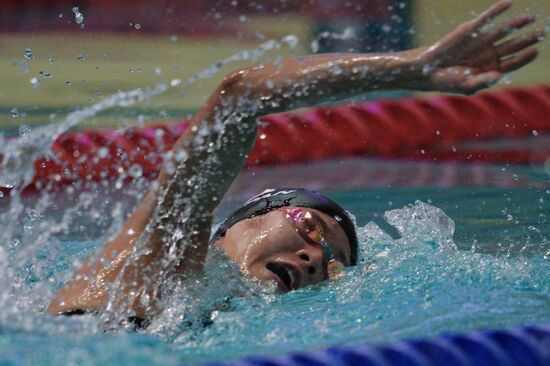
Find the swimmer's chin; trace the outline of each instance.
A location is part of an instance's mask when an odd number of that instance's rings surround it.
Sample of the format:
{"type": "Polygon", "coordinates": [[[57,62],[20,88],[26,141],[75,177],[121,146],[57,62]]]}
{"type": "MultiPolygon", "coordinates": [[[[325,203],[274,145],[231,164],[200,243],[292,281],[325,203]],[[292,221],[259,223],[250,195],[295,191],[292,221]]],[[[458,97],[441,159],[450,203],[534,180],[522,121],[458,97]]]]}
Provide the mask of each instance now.
{"type": "Polygon", "coordinates": [[[249,288],[255,293],[272,295],[273,294],[284,294],[290,291],[283,287],[275,280],[273,279],[264,280],[266,279],[261,279],[254,277],[243,276],[244,281],[249,288]]]}

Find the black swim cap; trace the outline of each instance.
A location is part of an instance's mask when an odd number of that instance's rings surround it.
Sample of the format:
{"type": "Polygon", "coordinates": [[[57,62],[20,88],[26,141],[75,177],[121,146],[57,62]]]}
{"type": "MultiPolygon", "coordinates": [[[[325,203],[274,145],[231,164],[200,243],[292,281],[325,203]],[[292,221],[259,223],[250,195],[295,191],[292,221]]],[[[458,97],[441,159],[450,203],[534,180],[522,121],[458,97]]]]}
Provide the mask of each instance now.
{"type": "Polygon", "coordinates": [[[318,192],[299,188],[277,188],[267,190],[249,200],[240,208],[235,211],[226,219],[222,222],[214,234],[211,243],[224,236],[227,230],[236,223],[243,220],[264,214],[276,208],[288,206],[312,208],[320,211],[334,218],[339,224],[345,233],[350,244],[351,254],[351,265],[355,265],[357,261],[358,241],[354,225],[349,215],[340,205],[318,192]]]}

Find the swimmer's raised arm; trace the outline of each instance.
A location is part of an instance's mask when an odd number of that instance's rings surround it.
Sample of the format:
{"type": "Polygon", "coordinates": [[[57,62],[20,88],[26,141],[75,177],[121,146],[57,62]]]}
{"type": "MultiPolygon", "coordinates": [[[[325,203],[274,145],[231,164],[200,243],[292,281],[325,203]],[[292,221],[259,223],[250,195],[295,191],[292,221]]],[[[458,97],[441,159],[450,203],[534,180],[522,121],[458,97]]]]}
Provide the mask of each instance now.
{"type": "Polygon", "coordinates": [[[537,48],[529,48],[543,38],[544,30],[535,30],[523,36],[502,42],[512,32],[534,22],[533,16],[520,16],[488,31],[483,31],[495,17],[510,7],[511,1],[501,1],[474,19],[465,23],[429,47],[419,48],[402,52],[379,54],[324,54],[286,60],[241,70],[233,76],[238,80],[234,88],[238,94],[252,100],[263,100],[263,113],[279,112],[301,106],[308,106],[325,101],[336,100],[374,90],[402,89],[451,92],[470,94],[496,83],[503,74],[517,69],[532,61],[538,54],[537,48]]]}
{"type": "Polygon", "coordinates": [[[239,70],[228,75],[191,120],[189,128],[176,143],[154,186],[114,238],[104,246],[102,252],[89,258],[70,282],[60,289],[50,304],[49,312],[103,309],[111,298],[113,306],[145,319],[159,310],[156,306],[160,285],[168,276],[178,275],[184,278],[200,272],[208,248],[213,212],[242,166],[256,139],[258,118],[267,114],[344,98],[374,90],[404,89],[472,93],[496,83],[504,73],[515,70],[532,61],[537,55],[537,50],[530,47],[541,39],[543,31],[535,30],[521,37],[503,41],[509,34],[532,23],[534,19],[528,16],[520,16],[489,31],[483,30],[494,18],[510,7],[510,1],[501,1],[474,19],[465,23],[430,47],[385,54],[327,54],[306,56],[239,70]]]}

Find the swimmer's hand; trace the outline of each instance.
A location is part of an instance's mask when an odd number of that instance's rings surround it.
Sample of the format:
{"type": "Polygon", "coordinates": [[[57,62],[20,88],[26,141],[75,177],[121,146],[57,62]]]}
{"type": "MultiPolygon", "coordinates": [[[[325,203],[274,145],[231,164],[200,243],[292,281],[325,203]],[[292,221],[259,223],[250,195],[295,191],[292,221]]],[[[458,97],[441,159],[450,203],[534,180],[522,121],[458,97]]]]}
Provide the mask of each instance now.
{"type": "Polygon", "coordinates": [[[422,49],[420,57],[424,75],[428,76],[426,89],[447,92],[455,92],[467,94],[471,94],[490,86],[499,81],[504,73],[510,72],[520,68],[534,60],[537,56],[538,52],[536,48],[530,47],[540,41],[544,35],[544,31],[539,29],[530,32],[520,37],[514,37],[508,40],[503,40],[510,34],[534,22],[534,17],[526,15],[520,16],[502,24],[491,26],[493,19],[510,8],[512,1],[505,0],[497,3],[472,20],[464,23],[430,47],[422,49]]]}

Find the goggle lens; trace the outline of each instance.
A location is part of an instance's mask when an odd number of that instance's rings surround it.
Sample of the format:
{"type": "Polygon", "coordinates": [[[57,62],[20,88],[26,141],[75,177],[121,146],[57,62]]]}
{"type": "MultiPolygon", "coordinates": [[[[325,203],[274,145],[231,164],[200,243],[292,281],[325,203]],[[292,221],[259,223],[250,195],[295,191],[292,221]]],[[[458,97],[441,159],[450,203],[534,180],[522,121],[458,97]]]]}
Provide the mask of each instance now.
{"type": "Polygon", "coordinates": [[[342,278],[345,273],[345,267],[342,262],[334,258],[334,254],[331,246],[324,238],[324,228],[322,224],[313,220],[313,217],[310,212],[305,212],[301,209],[292,209],[288,208],[284,209],[287,219],[293,223],[297,227],[304,228],[305,234],[310,240],[312,242],[320,245],[324,253],[323,260],[323,265],[327,278],[332,281],[336,281],[342,278]]]}

